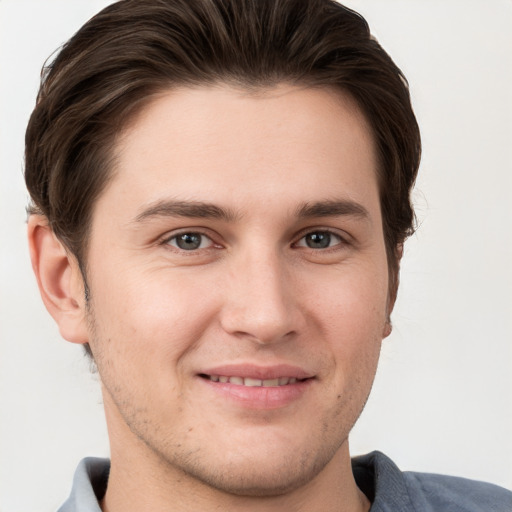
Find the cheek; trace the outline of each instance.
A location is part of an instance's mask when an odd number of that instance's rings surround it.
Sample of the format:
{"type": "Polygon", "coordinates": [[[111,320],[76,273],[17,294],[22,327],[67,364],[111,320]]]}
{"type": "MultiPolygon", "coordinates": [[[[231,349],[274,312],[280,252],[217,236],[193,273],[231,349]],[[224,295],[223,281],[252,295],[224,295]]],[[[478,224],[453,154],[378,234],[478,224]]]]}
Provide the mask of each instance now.
{"type": "Polygon", "coordinates": [[[356,339],[360,341],[366,339],[374,339],[376,333],[380,334],[386,318],[386,311],[388,292],[388,285],[387,268],[383,265],[354,266],[352,268],[348,267],[326,277],[321,288],[324,292],[315,294],[315,308],[323,318],[323,325],[329,328],[337,329],[341,332],[345,332],[345,340],[356,339]]]}
{"type": "Polygon", "coordinates": [[[348,386],[355,387],[363,385],[365,381],[372,381],[378,361],[386,318],[387,292],[387,268],[376,266],[363,271],[344,272],[333,279],[329,286],[324,286],[329,292],[315,295],[315,314],[329,353],[332,358],[331,362],[336,372],[336,386],[343,387],[348,386]]]}
{"type": "Polygon", "coordinates": [[[216,311],[216,300],[214,295],[205,293],[204,286],[200,286],[200,280],[181,279],[169,272],[124,272],[120,268],[118,272],[96,277],[90,285],[94,320],[96,327],[97,342],[105,345],[104,349],[116,351],[116,356],[126,361],[131,357],[131,363],[139,365],[146,361],[152,360],[152,364],[165,366],[172,360],[178,359],[183,352],[192,349],[216,311]]]}

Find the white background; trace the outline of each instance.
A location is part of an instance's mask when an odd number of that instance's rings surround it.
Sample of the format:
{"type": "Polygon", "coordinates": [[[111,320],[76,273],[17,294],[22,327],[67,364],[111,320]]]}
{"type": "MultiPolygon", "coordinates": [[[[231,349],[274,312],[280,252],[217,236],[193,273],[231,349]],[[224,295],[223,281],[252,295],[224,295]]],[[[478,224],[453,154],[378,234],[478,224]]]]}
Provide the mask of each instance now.
{"type": "MultiPolygon", "coordinates": [[[[379,449],[389,455],[404,469],[446,473],[490,481],[512,489],[512,9],[511,0],[351,0],[346,3],[366,16],[374,33],[408,77],[424,143],[424,154],[415,199],[421,226],[406,248],[392,336],[385,341],[380,368],[371,398],[352,436],[353,454],[379,449]]],[[[23,133],[36,96],[39,70],[44,60],[94,13],[109,2],[86,0],[0,0],[1,145],[0,150],[0,337],[0,512],[53,511],[67,497],[75,465],[85,455],[109,455],[97,376],[92,375],[79,347],[63,342],[39,298],[30,267],[25,239],[25,207],[27,199],[22,177],[23,133]]]]}

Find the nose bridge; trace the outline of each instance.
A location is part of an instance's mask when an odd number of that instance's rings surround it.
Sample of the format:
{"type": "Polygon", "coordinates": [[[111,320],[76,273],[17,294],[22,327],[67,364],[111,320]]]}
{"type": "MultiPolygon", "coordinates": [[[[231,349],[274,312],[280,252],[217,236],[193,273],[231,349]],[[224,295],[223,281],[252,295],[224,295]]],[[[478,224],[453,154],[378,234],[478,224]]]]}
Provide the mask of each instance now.
{"type": "Polygon", "coordinates": [[[232,263],[230,271],[230,279],[225,291],[226,295],[222,320],[224,328],[230,333],[247,336],[260,343],[270,343],[278,341],[296,330],[296,306],[293,299],[292,286],[289,273],[282,256],[276,248],[271,247],[261,248],[257,250],[248,250],[238,255],[232,263]]]}

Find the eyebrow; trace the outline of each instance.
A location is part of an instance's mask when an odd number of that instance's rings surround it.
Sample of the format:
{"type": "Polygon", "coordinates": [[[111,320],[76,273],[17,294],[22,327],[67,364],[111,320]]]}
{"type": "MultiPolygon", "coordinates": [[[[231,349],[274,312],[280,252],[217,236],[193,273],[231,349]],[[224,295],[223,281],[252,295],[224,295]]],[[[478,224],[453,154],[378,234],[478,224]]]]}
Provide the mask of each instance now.
{"type": "MultiPolygon", "coordinates": [[[[151,204],[142,210],[133,220],[137,223],[141,223],[152,218],[167,217],[206,218],[222,220],[226,222],[233,222],[240,218],[238,214],[232,210],[223,208],[212,203],[197,201],[187,201],[161,200],[151,204]]],[[[296,216],[300,219],[342,216],[353,216],[368,220],[370,216],[367,210],[359,203],[349,200],[325,200],[327,201],[308,202],[301,204],[296,210],[296,216]]]]}
{"type": "Polygon", "coordinates": [[[140,223],[152,218],[159,217],[176,217],[199,218],[207,218],[223,220],[227,222],[232,222],[238,218],[237,214],[231,210],[225,209],[211,203],[196,201],[184,201],[162,200],[151,204],[139,213],[135,218],[135,222],[140,223]]]}
{"type": "Polygon", "coordinates": [[[352,216],[361,218],[367,220],[371,219],[367,209],[359,203],[351,200],[329,200],[310,203],[308,202],[298,207],[297,212],[297,217],[302,218],[345,216],[352,216]]]}

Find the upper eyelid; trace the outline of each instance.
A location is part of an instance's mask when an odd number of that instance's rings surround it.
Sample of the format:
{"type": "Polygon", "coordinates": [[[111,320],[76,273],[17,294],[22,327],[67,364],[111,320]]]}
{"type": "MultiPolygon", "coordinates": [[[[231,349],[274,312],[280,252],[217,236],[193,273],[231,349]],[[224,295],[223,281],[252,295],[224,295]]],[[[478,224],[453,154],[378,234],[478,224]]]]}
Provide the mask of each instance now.
{"type": "Polygon", "coordinates": [[[301,239],[310,234],[317,233],[328,233],[332,235],[338,236],[338,237],[343,239],[343,234],[339,233],[339,231],[332,229],[324,228],[322,229],[318,229],[308,230],[299,235],[298,239],[301,239]]]}
{"type": "Polygon", "coordinates": [[[162,244],[177,237],[181,235],[190,233],[191,234],[198,234],[204,236],[208,238],[214,242],[214,235],[212,235],[211,231],[205,228],[184,228],[180,229],[177,229],[166,233],[157,238],[162,244]]]}

